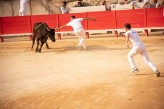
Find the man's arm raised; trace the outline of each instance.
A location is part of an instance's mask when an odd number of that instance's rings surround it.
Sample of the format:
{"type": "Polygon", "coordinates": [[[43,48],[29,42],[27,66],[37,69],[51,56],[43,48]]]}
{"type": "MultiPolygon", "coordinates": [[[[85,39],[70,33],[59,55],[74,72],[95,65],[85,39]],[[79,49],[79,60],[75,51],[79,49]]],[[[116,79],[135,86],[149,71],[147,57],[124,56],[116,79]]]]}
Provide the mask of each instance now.
{"type": "Polygon", "coordinates": [[[60,27],[56,27],[55,30],[57,30],[67,27],[67,25],[64,25],[60,27]]]}

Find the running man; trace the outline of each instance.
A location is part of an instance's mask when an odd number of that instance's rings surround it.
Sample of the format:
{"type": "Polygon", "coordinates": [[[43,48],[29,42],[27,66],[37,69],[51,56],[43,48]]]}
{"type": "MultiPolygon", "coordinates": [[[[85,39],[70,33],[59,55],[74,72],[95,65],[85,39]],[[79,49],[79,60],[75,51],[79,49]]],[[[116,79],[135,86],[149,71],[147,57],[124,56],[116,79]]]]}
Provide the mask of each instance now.
{"type": "Polygon", "coordinates": [[[96,21],[96,19],[90,18],[76,18],[75,16],[71,16],[71,21],[65,25],[60,27],[55,28],[57,29],[61,29],[64,28],[68,26],[71,26],[73,29],[75,34],[79,39],[78,49],[80,49],[82,47],[85,49],[83,50],[87,50],[85,42],[85,31],[81,23],[83,20],[89,20],[96,21]]]}
{"type": "Polygon", "coordinates": [[[158,77],[160,76],[160,72],[158,70],[153,64],[150,60],[147,53],[146,49],[143,43],[140,39],[139,35],[138,34],[135,30],[131,30],[131,25],[128,23],[127,22],[124,26],[126,33],[125,32],[126,40],[126,45],[129,49],[129,43],[128,45],[129,40],[132,42],[133,46],[131,50],[130,50],[128,54],[128,58],[131,68],[133,72],[139,72],[139,71],[134,61],[133,56],[138,55],[136,54],[141,54],[145,63],[154,71],[156,76],[158,77]]]}

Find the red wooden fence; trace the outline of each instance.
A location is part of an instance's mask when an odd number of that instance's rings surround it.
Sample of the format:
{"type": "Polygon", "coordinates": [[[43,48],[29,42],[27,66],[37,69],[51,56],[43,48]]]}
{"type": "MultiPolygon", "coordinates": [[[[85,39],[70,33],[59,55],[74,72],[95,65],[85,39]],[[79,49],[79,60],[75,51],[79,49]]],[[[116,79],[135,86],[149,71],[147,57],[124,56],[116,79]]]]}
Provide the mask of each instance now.
{"type": "MultiPolygon", "coordinates": [[[[131,23],[133,28],[145,28],[164,27],[164,8],[151,8],[149,9],[143,9],[127,10],[115,11],[91,12],[83,13],[69,14],[65,14],[45,15],[40,15],[28,16],[0,17],[0,34],[15,34],[26,33],[30,33],[32,32],[33,24],[36,22],[46,22],[51,28],[55,28],[57,26],[61,26],[67,24],[70,20],[70,16],[74,15],[78,18],[82,18],[89,17],[96,18],[97,21],[96,22],[90,21],[85,21],[84,20],[83,25],[86,30],[93,30],[112,29],[118,29],[123,28],[124,23],[131,23]]],[[[71,27],[67,27],[69,28],[62,29],[59,31],[72,31],[72,29],[71,27]]]]}
{"type": "Polygon", "coordinates": [[[144,9],[138,9],[134,10],[126,10],[116,11],[116,18],[117,24],[117,28],[123,28],[123,26],[125,23],[129,23],[131,24],[133,28],[142,28],[146,27],[146,10],[144,9]]]}
{"type": "Polygon", "coordinates": [[[2,26],[1,17],[0,20],[0,36],[2,33],[2,26]]]}
{"type": "Polygon", "coordinates": [[[1,17],[2,28],[3,30],[3,34],[11,34],[26,33],[31,33],[31,25],[30,18],[32,17],[28,16],[17,16],[13,17],[1,17]]]}
{"type": "Polygon", "coordinates": [[[93,30],[108,29],[116,29],[116,24],[115,11],[106,11],[104,12],[89,12],[87,13],[87,17],[91,18],[95,18],[96,20],[96,22],[90,21],[88,21],[88,25],[86,26],[88,26],[88,30],[93,30]]]}
{"type": "Polygon", "coordinates": [[[164,8],[157,8],[159,9],[153,8],[149,8],[151,9],[147,9],[147,14],[146,12],[147,18],[147,27],[164,27],[164,8]]]}
{"type": "Polygon", "coordinates": [[[44,22],[48,24],[50,28],[55,28],[58,24],[58,15],[57,14],[55,15],[37,15],[31,16],[31,26],[33,29],[33,24],[37,22],[44,22]]]}

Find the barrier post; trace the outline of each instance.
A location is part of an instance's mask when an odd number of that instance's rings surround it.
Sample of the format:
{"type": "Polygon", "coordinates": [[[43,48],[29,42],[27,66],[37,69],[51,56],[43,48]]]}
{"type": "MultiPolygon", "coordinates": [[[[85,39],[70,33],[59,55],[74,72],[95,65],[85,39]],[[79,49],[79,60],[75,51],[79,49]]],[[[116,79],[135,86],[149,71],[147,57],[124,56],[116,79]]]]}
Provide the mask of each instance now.
{"type": "Polygon", "coordinates": [[[32,35],[29,35],[30,42],[32,39],[32,35]]]}
{"type": "Polygon", "coordinates": [[[2,42],[4,42],[4,37],[2,37],[0,36],[1,43],[2,42]]]}
{"type": "Polygon", "coordinates": [[[135,5],[132,5],[132,9],[135,9],[134,6],[135,5]]]}
{"type": "Polygon", "coordinates": [[[148,30],[147,29],[143,30],[145,31],[145,36],[146,36],[150,35],[148,34],[148,30]]]}
{"type": "Polygon", "coordinates": [[[117,20],[116,15],[116,11],[114,11],[114,17],[115,25],[115,29],[117,29],[117,20]]]}
{"type": "Polygon", "coordinates": [[[86,32],[86,38],[89,39],[89,32],[86,32]]]}
{"type": "Polygon", "coordinates": [[[61,33],[57,34],[58,38],[58,40],[61,40],[61,34],[59,34],[61,33]]]}
{"type": "Polygon", "coordinates": [[[114,31],[116,37],[118,37],[118,31],[114,31]]]}

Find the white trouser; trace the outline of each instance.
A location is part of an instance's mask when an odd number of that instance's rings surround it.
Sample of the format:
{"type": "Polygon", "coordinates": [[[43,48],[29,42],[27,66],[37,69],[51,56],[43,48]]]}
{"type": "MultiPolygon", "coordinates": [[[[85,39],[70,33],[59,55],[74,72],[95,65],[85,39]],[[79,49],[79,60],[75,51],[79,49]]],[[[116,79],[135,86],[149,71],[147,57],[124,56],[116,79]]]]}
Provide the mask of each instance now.
{"type": "Polygon", "coordinates": [[[19,16],[25,16],[26,14],[26,9],[27,1],[29,0],[20,0],[20,5],[19,16]]]}
{"type": "Polygon", "coordinates": [[[137,67],[134,61],[133,56],[137,55],[139,52],[143,58],[144,62],[155,72],[157,71],[157,69],[150,60],[147,53],[145,46],[142,44],[140,45],[136,46],[132,46],[134,47],[129,51],[128,55],[128,59],[131,67],[132,69],[136,69],[137,67]]]}
{"type": "Polygon", "coordinates": [[[26,10],[19,10],[19,16],[25,16],[26,14],[26,10]]]}
{"type": "Polygon", "coordinates": [[[79,38],[79,42],[78,46],[81,47],[82,46],[85,50],[86,48],[85,39],[86,41],[85,37],[85,33],[84,29],[80,29],[76,31],[75,32],[76,36],[79,38]]]}

